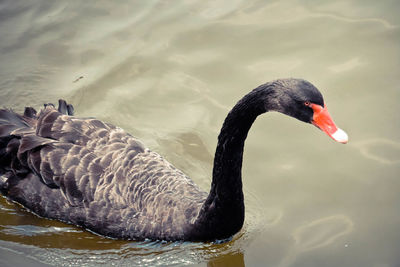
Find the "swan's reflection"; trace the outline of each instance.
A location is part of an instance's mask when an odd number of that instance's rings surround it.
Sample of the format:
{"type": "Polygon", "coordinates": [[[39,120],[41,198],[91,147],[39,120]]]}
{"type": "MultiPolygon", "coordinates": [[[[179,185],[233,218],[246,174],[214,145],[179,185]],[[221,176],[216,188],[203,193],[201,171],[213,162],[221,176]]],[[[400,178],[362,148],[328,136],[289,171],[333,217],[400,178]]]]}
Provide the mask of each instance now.
{"type": "Polygon", "coordinates": [[[230,252],[230,253],[223,255],[219,255],[221,256],[212,259],[208,262],[207,266],[210,267],[223,267],[227,266],[238,267],[244,267],[245,265],[243,252],[239,250],[239,251],[230,252]]]}

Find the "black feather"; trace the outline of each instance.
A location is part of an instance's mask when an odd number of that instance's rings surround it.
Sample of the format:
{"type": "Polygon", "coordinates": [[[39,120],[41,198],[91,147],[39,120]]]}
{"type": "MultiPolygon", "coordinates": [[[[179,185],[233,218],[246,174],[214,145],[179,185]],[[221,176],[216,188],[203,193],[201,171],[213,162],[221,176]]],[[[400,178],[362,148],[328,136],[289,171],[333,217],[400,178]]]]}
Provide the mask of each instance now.
{"type": "Polygon", "coordinates": [[[34,118],[32,119],[36,118],[36,115],[37,113],[35,109],[31,107],[26,107],[24,111],[24,117],[30,118],[34,118]]]}

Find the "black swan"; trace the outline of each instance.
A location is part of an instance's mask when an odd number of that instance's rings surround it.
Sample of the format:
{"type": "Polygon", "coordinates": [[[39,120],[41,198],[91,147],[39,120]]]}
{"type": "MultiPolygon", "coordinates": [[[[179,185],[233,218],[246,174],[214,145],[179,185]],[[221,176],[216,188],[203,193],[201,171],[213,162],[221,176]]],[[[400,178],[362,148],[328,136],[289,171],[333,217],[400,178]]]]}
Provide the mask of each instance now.
{"type": "Polygon", "coordinates": [[[335,126],[328,112],[321,93],[309,82],[299,79],[282,79],[263,84],[244,96],[227,115],[219,135],[215,154],[211,188],[209,193],[204,192],[189,178],[156,153],[148,149],[137,139],[116,126],[93,119],[81,119],[73,116],[73,107],[60,99],[58,109],[49,103],[37,114],[33,108],[26,107],[23,116],[8,109],[0,109],[0,192],[9,199],[22,205],[37,215],[70,223],[108,237],[133,240],[168,240],[211,241],[229,238],[240,230],[244,221],[244,202],[241,172],[244,144],[249,130],[257,116],[268,111],[278,111],[307,123],[312,123],[338,142],[346,143],[348,139],[346,133],[335,126]]]}

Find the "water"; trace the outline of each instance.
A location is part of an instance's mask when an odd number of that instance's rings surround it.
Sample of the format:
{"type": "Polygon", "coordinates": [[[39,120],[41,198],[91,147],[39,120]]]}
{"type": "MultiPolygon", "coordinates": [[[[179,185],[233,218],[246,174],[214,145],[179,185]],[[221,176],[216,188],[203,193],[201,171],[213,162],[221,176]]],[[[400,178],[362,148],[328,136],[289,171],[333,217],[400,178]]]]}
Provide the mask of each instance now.
{"type": "Polygon", "coordinates": [[[321,89],[335,122],[349,134],[350,142],[346,145],[337,144],[315,128],[279,114],[267,114],[260,117],[250,131],[246,144],[243,173],[246,204],[246,221],[243,230],[230,241],[220,244],[194,243],[131,242],[106,239],[66,224],[39,218],[0,196],[0,266],[223,266],[400,266],[400,228],[400,114],[399,110],[400,88],[400,3],[396,1],[300,1],[110,1],[83,2],[63,1],[13,1],[1,0],[0,8],[0,106],[7,106],[19,111],[26,105],[37,107],[62,97],[73,103],[78,116],[93,116],[120,126],[140,138],[149,147],[158,152],[194,179],[204,190],[208,190],[217,134],[227,112],[239,98],[253,88],[267,81],[283,77],[299,77],[309,80],[321,89]]]}

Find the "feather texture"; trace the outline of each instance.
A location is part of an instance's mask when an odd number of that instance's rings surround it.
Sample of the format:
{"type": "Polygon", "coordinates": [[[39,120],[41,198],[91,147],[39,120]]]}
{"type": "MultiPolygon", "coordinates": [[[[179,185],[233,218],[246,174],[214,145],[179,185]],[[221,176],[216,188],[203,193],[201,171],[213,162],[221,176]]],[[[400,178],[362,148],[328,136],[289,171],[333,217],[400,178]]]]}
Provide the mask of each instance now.
{"type": "Polygon", "coordinates": [[[149,238],[171,240],[184,239],[190,225],[194,222],[207,195],[184,174],[169,163],[156,153],[149,150],[138,140],[118,127],[93,119],[79,119],[69,115],[74,108],[61,100],[58,110],[52,105],[47,105],[38,114],[31,108],[27,108],[23,117],[9,110],[0,110],[1,175],[8,178],[0,180],[0,188],[5,195],[41,216],[60,220],[87,228],[100,234],[116,238],[133,239],[149,238]]]}

